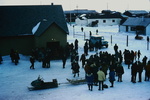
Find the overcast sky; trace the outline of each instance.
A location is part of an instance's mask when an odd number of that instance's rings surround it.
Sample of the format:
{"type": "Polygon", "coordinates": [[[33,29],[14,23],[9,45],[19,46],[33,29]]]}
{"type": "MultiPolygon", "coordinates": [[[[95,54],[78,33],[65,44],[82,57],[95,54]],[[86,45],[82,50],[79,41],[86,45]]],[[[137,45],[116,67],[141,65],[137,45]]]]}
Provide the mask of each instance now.
{"type": "Polygon", "coordinates": [[[80,9],[84,9],[95,10],[99,12],[101,12],[101,10],[106,10],[106,9],[118,11],[133,10],[149,10],[150,12],[150,0],[0,0],[0,4],[3,5],[47,5],[52,3],[52,2],[56,5],[62,5],[64,11],[65,10],[80,9]]]}

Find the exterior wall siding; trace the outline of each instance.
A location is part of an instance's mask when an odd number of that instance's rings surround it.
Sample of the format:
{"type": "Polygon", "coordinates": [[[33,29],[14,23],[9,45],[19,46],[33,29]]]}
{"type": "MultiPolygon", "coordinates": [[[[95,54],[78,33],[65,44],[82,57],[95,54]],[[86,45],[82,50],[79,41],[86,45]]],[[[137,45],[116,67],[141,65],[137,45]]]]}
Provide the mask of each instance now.
{"type": "Polygon", "coordinates": [[[95,19],[89,19],[81,20],[77,18],[76,20],[76,24],[79,25],[88,25],[92,23],[94,21],[98,20],[98,26],[103,25],[119,25],[121,20],[120,18],[109,18],[95,19]]]}
{"type": "Polygon", "coordinates": [[[55,24],[52,24],[41,36],[37,37],[35,37],[35,46],[38,47],[46,47],[47,42],[58,42],[59,41],[60,42],[60,46],[65,46],[67,42],[67,34],[55,24]]]}
{"type": "Polygon", "coordinates": [[[146,28],[146,35],[150,36],[150,23],[146,28]]]}
{"type": "Polygon", "coordinates": [[[0,38],[0,43],[1,49],[0,50],[0,54],[4,56],[5,55],[9,55],[10,54],[10,50],[12,49],[16,50],[20,53],[26,55],[30,54],[32,49],[34,48],[34,37],[32,36],[20,36],[18,37],[6,37],[0,38]]]}

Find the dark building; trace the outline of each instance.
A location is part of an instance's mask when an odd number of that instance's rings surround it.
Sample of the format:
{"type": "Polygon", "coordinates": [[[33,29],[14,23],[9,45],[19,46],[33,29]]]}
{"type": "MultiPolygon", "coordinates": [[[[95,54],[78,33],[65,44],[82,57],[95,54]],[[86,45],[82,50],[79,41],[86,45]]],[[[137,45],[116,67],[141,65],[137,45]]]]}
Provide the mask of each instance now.
{"type": "Polygon", "coordinates": [[[61,5],[55,5],[51,4],[53,5],[36,5],[16,6],[0,6],[0,14],[1,12],[0,19],[0,51],[1,55],[7,55],[9,54],[11,49],[17,50],[19,53],[27,55],[31,53],[31,50],[37,47],[40,48],[48,48],[57,50],[60,47],[65,47],[67,42],[67,34],[69,34],[67,25],[65,19],[63,10],[61,5]]]}
{"type": "Polygon", "coordinates": [[[129,17],[136,17],[147,16],[148,14],[148,12],[144,10],[128,10],[123,13],[123,14],[129,17]]]}

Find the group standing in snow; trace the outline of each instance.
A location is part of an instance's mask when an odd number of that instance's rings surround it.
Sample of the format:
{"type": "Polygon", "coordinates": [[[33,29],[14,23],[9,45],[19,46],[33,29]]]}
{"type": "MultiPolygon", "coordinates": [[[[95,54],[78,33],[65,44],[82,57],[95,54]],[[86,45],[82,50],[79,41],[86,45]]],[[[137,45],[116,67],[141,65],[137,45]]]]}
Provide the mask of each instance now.
{"type": "MultiPolygon", "coordinates": [[[[132,70],[131,71],[131,82],[136,83],[137,79],[137,74],[138,76],[138,82],[142,82],[142,74],[144,70],[145,72],[145,77],[144,81],[149,81],[150,77],[150,59],[148,62],[148,57],[146,56],[143,57],[141,61],[140,62],[141,57],[141,53],[140,50],[136,51],[130,50],[125,49],[124,51],[119,50],[119,48],[117,44],[114,45],[114,54],[108,53],[106,50],[105,52],[99,51],[98,53],[98,49],[102,49],[98,47],[94,55],[89,55],[89,53],[87,53],[91,51],[90,41],[86,41],[84,46],[83,49],[83,54],[79,55],[78,50],[78,44],[79,42],[76,38],[74,42],[74,43],[69,44],[69,42],[66,47],[67,48],[62,49],[61,55],[62,63],[62,68],[65,68],[66,62],[67,59],[70,58],[71,68],[73,74],[73,78],[74,77],[81,75],[79,74],[81,69],[79,68],[83,68],[85,72],[85,77],[87,81],[88,87],[88,89],[92,91],[93,89],[93,85],[96,86],[98,86],[98,90],[104,90],[104,81],[108,78],[111,85],[110,87],[114,87],[114,81],[116,81],[116,75],[117,77],[117,81],[119,82],[123,82],[124,67],[122,66],[123,60],[126,65],[128,65],[128,69],[132,70]],[[79,61],[81,61],[82,65],[81,66],[83,67],[80,67],[79,61]],[[109,70],[109,75],[108,73],[109,70]]],[[[49,49],[34,49],[36,50],[32,50],[32,55],[31,55],[29,60],[31,64],[30,69],[35,69],[35,68],[34,64],[36,60],[40,61],[43,68],[49,68],[51,67],[50,62],[52,57],[51,50],[49,49]]],[[[10,53],[10,57],[12,62],[16,65],[19,63],[19,59],[20,59],[18,52],[12,49],[10,53]]],[[[0,64],[3,61],[2,56],[0,56],[0,64]]]]}

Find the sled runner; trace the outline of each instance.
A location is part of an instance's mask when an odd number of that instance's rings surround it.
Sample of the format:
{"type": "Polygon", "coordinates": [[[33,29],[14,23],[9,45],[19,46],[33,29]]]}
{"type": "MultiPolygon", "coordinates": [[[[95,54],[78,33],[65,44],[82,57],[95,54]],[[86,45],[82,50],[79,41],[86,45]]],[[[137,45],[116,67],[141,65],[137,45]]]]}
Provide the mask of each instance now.
{"type": "Polygon", "coordinates": [[[74,85],[85,84],[86,84],[86,80],[81,78],[82,79],[67,79],[69,78],[65,79],[70,83],[74,85]]]}
{"type": "Polygon", "coordinates": [[[57,79],[53,79],[52,82],[44,82],[39,76],[38,79],[31,82],[32,87],[28,87],[29,90],[39,90],[43,89],[54,88],[58,87],[57,79]]]}

